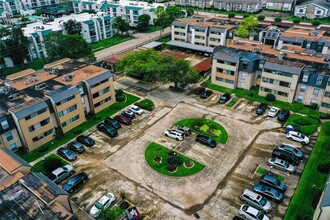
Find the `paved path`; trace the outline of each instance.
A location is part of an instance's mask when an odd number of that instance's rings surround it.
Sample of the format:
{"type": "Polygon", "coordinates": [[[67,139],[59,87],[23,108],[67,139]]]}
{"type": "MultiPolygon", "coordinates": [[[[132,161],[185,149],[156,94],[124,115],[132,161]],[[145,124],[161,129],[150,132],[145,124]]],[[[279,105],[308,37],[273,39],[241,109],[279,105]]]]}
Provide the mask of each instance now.
{"type": "MultiPolygon", "coordinates": [[[[148,33],[140,33],[132,35],[135,37],[135,38],[131,40],[127,41],[124,42],[108,48],[102,50],[97,52],[95,52],[96,59],[99,60],[103,59],[119,52],[125,50],[134,46],[142,43],[156,38],[160,36],[160,31],[154,31],[156,32],[148,33]]],[[[170,33],[170,27],[167,27],[162,33],[162,35],[164,35],[170,33]]]]}

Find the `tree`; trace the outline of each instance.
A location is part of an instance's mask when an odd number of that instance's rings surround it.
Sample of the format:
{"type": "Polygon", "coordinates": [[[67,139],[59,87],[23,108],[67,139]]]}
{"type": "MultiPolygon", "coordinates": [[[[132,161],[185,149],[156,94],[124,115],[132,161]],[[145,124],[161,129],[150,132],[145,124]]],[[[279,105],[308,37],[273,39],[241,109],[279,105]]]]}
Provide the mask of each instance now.
{"type": "Polygon", "coordinates": [[[235,13],[232,12],[228,14],[228,15],[229,21],[230,19],[235,17],[235,13]]]}
{"type": "Polygon", "coordinates": [[[5,48],[6,48],[4,52],[5,56],[7,56],[11,58],[15,66],[16,65],[23,65],[24,63],[25,58],[27,57],[29,53],[28,48],[28,43],[29,45],[28,39],[23,33],[22,29],[19,27],[14,27],[11,31],[9,36],[8,37],[5,41],[5,48]]]}
{"type": "Polygon", "coordinates": [[[62,166],[62,161],[60,159],[56,158],[48,158],[50,159],[46,159],[43,165],[44,169],[48,172],[51,172],[61,166],[62,166]]]}
{"type": "Polygon", "coordinates": [[[317,26],[318,26],[322,23],[320,21],[316,20],[315,19],[312,23],[312,25],[317,26]]]}
{"type": "Polygon", "coordinates": [[[39,16],[43,13],[42,12],[41,8],[36,8],[35,11],[34,15],[39,16]]]}
{"type": "Polygon", "coordinates": [[[265,19],[265,16],[264,15],[260,15],[256,18],[260,21],[261,21],[265,19]]]}
{"type": "Polygon", "coordinates": [[[147,28],[149,25],[150,17],[151,19],[150,15],[146,14],[142,14],[144,15],[141,15],[138,17],[137,30],[142,32],[146,32],[147,28]]]}
{"type": "Polygon", "coordinates": [[[268,101],[275,101],[276,98],[275,95],[271,93],[267,93],[265,99],[268,101]]]}
{"type": "Polygon", "coordinates": [[[249,35],[249,33],[247,29],[245,29],[247,28],[241,25],[240,24],[236,33],[237,36],[243,38],[247,38],[249,35]]]}
{"type": "Polygon", "coordinates": [[[255,20],[253,16],[249,16],[249,17],[244,18],[241,22],[238,28],[236,35],[243,38],[249,37],[252,32],[254,32],[254,28],[260,23],[256,20],[255,20]]]}
{"type": "Polygon", "coordinates": [[[193,16],[194,14],[194,10],[192,8],[188,8],[186,11],[186,16],[189,17],[193,16]]]}
{"type": "Polygon", "coordinates": [[[71,19],[63,23],[65,31],[70,35],[79,34],[81,33],[82,27],[81,23],[75,20],[71,19]]]}
{"type": "Polygon", "coordinates": [[[276,22],[281,22],[283,20],[279,17],[275,17],[274,20],[276,22]]]}
{"type": "Polygon", "coordinates": [[[115,18],[114,25],[115,27],[121,34],[126,32],[126,34],[128,34],[129,28],[129,23],[121,17],[119,16],[115,18]]]}
{"type": "Polygon", "coordinates": [[[182,11],[179,7],[175,6],[168,6],[165,11],[165,12],[168,16],[172,23],[175,19],[179,18],[183,18],[185,14],[184,11],[182,11]]]}
{"type": "Polygon", "coordinates": [[[91,50],[87,43],[83,38],[81,35],[63,35],[62,33],[58,32],[52,32],[47,36],[45,40],[45,44],[49,61],[52,61],[64,58],[66,57],[76,59],[83,58],[87,60],[93,60],[95,59],[94,55],[91,50]]]}
{"type": "Polygon", "coordinates": [[[295,18],[292,20],[294,24],[299,24],[300,23],[300,19],[299,18],[295,18]]]}
{"type": "Polygon", "coordinates": [[[167,13],[166,12],[164,8],[165,7],[159,6],[158,6],[155,11],[155,13],[157,17],[155,20],[155,24],[161,27],[161,32],[167,27],[171,25],[171,19],[167,13]]]}

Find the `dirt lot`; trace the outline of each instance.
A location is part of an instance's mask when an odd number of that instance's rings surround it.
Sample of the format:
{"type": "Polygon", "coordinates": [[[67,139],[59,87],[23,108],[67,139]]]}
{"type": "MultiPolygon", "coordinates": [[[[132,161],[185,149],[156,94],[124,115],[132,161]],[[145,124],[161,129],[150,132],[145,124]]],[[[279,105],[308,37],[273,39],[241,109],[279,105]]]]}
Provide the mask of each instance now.
{"type": "MultiPolygon", "coordinates": [[[[240,194],[247,188],[251,189],[254,184],[258,183],[258,175],[254,173],[258,165],[268,169],[266,162],[270,156],[274,146],[282,142],[289,143],[276,119],[258,116],[254,113],[257,103],[243,101],[238,104],[235,109],[227,109],[217,103],[220,93],[216,93],[206,100],[202,100],[190,92],[178,95],[168,91],[165,93],[159,92],[166,87],[150,91],[145,88],[143,93],[156,102],[157,109],[136,118],[131,126],[123,126],[119,131],[119,136],[112,139],[97,131],[90,131],[90,135],[96,142],[96,146],[86,150],[74,164],[77,171],[86,171],[91,179],[82,188],[72,195],[71,199],[76,204],[75,208],[78,219],[89,219],[88,213],[94,202],[107,192],[113,192],[118,199],[122,193],[135,204],[141,212],[151,219],[191,219],[193,213],[198,213],[201,219],[232,219],[233,215],[238,215],[238,209],[242,203],[239,198],[240,194]],[[190,177],[178,178],[164,176],[153,171],[146,163],[144,159],[144,150],[151,140],[173,148],[206,165],[206,169],[190,177]],[[207,148],[194,142],[194,135],[181,143],[165,137],[162,133],[176,121],[188,117],[202,117],[209,118],[223,125],[229,134],[228,141],[224,146],[220,144],[214,149],[207,148]],[[168,97],[177,97],[172,100],[168,97]]],[[[288,204],[296,186],[304,164],[300,164],[297,173],[289,176],[280,171],[272,170],[276,174],[284,176],[284,180],[288,186],[284,201],[278,205],[273,203],[273,211],[267,215],[273,219],[282,219],[288,204]]],[[[303,148],[303,151],[309,153],[309,148],[303,148]]],[[[127,81],[122,88],[129,86],[127,81]]],[[[133,90],[138,90],[135,86],[133,90]]]]}

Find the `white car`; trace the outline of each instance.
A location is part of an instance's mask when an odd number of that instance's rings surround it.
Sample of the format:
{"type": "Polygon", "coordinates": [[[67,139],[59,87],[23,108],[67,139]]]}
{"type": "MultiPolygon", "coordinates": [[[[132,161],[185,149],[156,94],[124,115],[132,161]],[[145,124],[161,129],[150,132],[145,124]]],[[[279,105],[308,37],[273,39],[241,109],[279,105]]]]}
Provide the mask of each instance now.
{"type": "Polygon", "coordinates": [[[294,166],[290,164],[286,161],[276,158],[270,158],[267,163],[270,168],[274,168],[291,174],[295,172],[295,166],[294,166]]]}
{"type": "Polygon", "coordinates": [[[239,211],[239,214],[246,219],[251,220],[269,220],[269,218],[263,213],[259,210],[248,205],[244,204],[245,205],[242,205],[239,211]]]}
{"type": "Polygon", "coordinates": [[[294,141],[299,142],[305,145],[308,144],[309,144],[310,141],[309,138],[302,134],[298,132],[294,131],[289,131],[287,134],[287,138],[294,141]]]}
{"type": "Polygon", "coordinates": [[[173,129],[169,129],[164,132],[165,136],[170,137],[177,140],[178,141],[183,141],[184,139],[184,133],[181,132],[173,129]]]}
{"type": "Polygon", "coordinates": [[[275,117],[279,111],[280,109],[276,107],[271,107],[269,111],[268,112],[268,116],[271,117],[275,117]]]}
{"type": "Polygon", "coordinates": [[[109,207],[115,200],[115,196],[111,193],[107,193],[107,194],[102,197],[102,198],[97,201],[91,209],[90,211],[90,215],[95,218],[98,217],[98,216],[102,209],[105,209],[109,207]]]}
{"type": "Polygon", "coordinates": [[[144,110],[139,107],[135,105],[131,105],[133,106],[130,106],[129,110],[136,114],[141,115],[144,113],[144,110]]]}

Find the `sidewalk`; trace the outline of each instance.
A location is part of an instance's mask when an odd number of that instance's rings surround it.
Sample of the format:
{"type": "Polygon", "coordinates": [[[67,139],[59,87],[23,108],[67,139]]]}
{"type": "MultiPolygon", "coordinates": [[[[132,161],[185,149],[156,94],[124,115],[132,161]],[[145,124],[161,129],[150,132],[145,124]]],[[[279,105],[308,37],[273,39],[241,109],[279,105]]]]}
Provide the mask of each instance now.
{"type": "MultiPolygon", "coordinates": [[[[160,31],[154,31],[156,32],[148,33],[139,33],[132,35],[136,38],[113,46],[97,52],[95,54],[96,60],[100,60],[110,56],[124,50],[147,41],[150,40],[154,39],[160,36],[160,31]]],[[[170,27],[167,27],[162,33],[162,35],[164,35],[170,33],[170,27]]]]}

